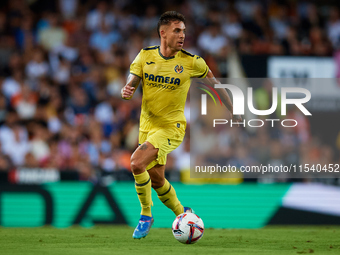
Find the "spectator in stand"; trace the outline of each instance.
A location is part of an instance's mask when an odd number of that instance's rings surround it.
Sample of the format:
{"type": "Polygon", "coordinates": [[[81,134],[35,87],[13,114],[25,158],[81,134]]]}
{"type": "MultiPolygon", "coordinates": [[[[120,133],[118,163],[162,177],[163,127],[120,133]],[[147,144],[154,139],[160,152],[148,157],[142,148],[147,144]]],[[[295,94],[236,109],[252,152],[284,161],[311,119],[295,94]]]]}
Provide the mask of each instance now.
{"type": "Polygon", "coordinates": [[[24,68],[24,63],[23,59],[21,55],[18,51],[14,51],[10,56],[8,63],[5,64],[2,71],[5,76],[11,76],[15,70],[23,70],[24,68]]]}
{"type": "Polygon", "coordinates": [[[105,27],[109,29],[113,28],[113,27],[115,23],[115,15],[110,10],[110,8],[107,2],[108,1],[99,1],[97,4],[95,9],[89,12],[88,13],[86,19],[86,26],[89,31],[95,31],[99,30],[102,26],[102,22],[104,22],[105,27]]]}
{"type": "Polygon", "coordinates": [[[26,64],[26,75],[28,79],[29,84],[31,88],[37,88],[38,83],[38,79],[42,78],[47,76],[49,72],[49,66],[47,62],[45,61],[44,57],[44,53],[41,49],[37,48],[32,53],[32,57],[30,61],[26,64]]]}
{"type": "Polygon", "coordinates": [[[278,11],[276,17],[271,17],[270,21],[270,25],[274,32],[276,38],[280,39],[281,40],[287,35],[287,31],[290,24],[289,18],[288,15],[288,7],[284,5],[281,5],[278,9],[278,11]]]}
{"type": "Polygon", "coordinates": [[[11,99],[11,106],[17,111],[19,118],[24,120],[28,119],[32,119],[35,115],[37,107],[38,99],[38,94],[30,88],[27,84],[23,84],[23,85],[20,92],[14,95],[11,99]]]}
{"type": "Polygon", "coordinates": [[[140,21],[140,20],[137,16],[132,13],[129,6],[126,6],[121,9],[116,11],[118,12],[117,19],[117,27],[123,37],[128,37],[138,29],[139,29],[140,21]]]}
{"type": "Polygon", "coordinates": [[[72,74],[73,78],[70,82],[73,80],[75,82],[82,82],[87,76],[91,69],[95,64],[95,60],[93,52],[88,48],[83,48],[80,52],[78,60],[72,65],[72,74]]]}
{"type": "Polygon", "coordinates": [[[198,44],[201,49],[206,52],[214,55],[218,55],[222,52],[223,48],[227,47],[228,45],[228,41],[225,36],[222,35],[220,31],[220,27],[218,23],[215,23],[211,25],[201,33],[198,39],[198,44]]]}
{"type": "Polygon", "coordinates": [[[91,105],[87,94],[82,88],[75,88],[72,93],[71,102],[70,106],[73,111],[75,115],[81,115],[81,114],[85,115],[89,115],[91,109],[91,105]]]}
{"type": "Polygon", "coordinates": [[[247,22],[249,20],[253,17],[255,9],[256,10],[260,6],[258,2],[255,0],[240,0],[235,3],[235,6],[238,11],[241,15],[242,19],[247,22]]]}
{"type": "Polygon", "coordinates": [[[2,84],[2,93],[6,96],[7,100],[11,100],[12,96],[18,93],[20,93],[22,84],[24,83],[24,75],[21,69],[16,69],[12,71],[12,76],[9,77],[4,80],[2,84]]]}
{"type": "Polygon", "coordinates": [[[117,43],[121,40],[121,36],[118,32],[114,30],[110,30],[110,28],[106,25],[104,21],[103,22],[102,20],[100,29],[98,31],[94,32],[90,38],[90,46],[94,49],[98,50],[99,52],[104,54],[108,52],[111,49],[112,45],[117,43]]]}
{"type": "Polygon", "coordinates": [[[71,76],[71,63],[65,58],[59,55],[57,66],[55,68],[53,77],[56,84],[57,84],[60,86],[67,86],[68,82],[69,83],[71,76]]]}
{"type": "Polygon", "coordinates": [[[302,48],[299,41],[297,29],[294,27],[290,26],[287,31],[287,34],[285,39],[283,39],[282,44],[286,55],[300,55],[303,53],[302,48]]]}
{"type": "Polygon", "coordinates": [[[50,154],[50,150],[49,147],[48,142],[50,138],[50,134],[48,131],[48,129],[40,124],[35,124],[35,123],[31,125],[31,131],[33,135],[31,140],[30,143],[30,151],[34,157],[36,161],[40,164],[48,158],[50,154]]]}
{"type": "Polygon", "coordinates": [[[256,39],[263,39],[266,30],[267,31],[269,27],[268,17],[264,14],[263,8],[257,7],[258,8],[254,9],[252,18],[244,21],[244,29],[248,31],[256,39]]]}
{"type": "Polygon", "coordinates": [[[66,31],[60,26],[59,15],[56,13],[50,13],[48,18],[49,26],[46,28],[40,30],[39,33],[39,41],[40,43],[44,48],[45,49],[49,51],[55,48],[56,47],[61,45],[66,41],[67,35],[66,31]]]}
{"type": "Polygon", "coordinates": [[[34,25],[33,16],[31,15],[26,15],[21,21],[21,25],[19,29],[15,32],[15,38],[17,46],[22,50],[27,50],[31,49],[35,46],[37,41],[37,36],[35,28],[34,30],[34,25]]]}
{"type": "Polygon", "coordinates": [[[82,47],[87,45],[89,39],[90,33],[86,28],[86,17],[84,16],[78,16],[80,17],[76,17],[73,24],[73,32],[70,34],[68,35],[71,37],[71,41],[74,43],[73,48],[74,46],[77,50],[82,47]]]}
{"type": "Polygon", "coordinates": [[[146,10],[144,18],[143,16],[140,22],[140,28],[144,33],[148,35],[156,29],[159,17],[158,16],[157,11],[157,7],[154,5],[148,5],[146,9],[146,10]]]}
{"type": "Polygon", "coordinates": [[[6,156],[7,154],[15,166],[20,166],[24,165],[25,161],[25,157],[27,153],[28,153],[30,149],[30,144],[29,146],[27,131],[25,127],[19,123],[14,123],[12,127],[8,130],[7,135],[8,135],[2,143],[2,151],[6,156]]]}
{"type": "Polygon", "coordinates": [[[58,0],[59,7],[62,15],[65,19],[70,19],[75,17],[77,10],[79,6],[79,0],[58,0]]]}
{"type": "Polygon", "coordinates": [[[308,7],[307,11],[307,15],[306,17],[302,17],[300,22],[299,29],[299,33],[301,37],[307,37],[309,36],[308,32],[314,27],[318,27],[320,28],[324,27],[325,23],[325,22],[322,16],[319,14],[317,6],[314,4],[310,4],[308,7]]]}
{"type": "Polygon", "coordinates": [[[0,154],[0,171],[7,171],[13,168],[13,165],[9,157],[1,153],[0,154]]]}
{"type": "Polygon", "coordinates": [[[98,94],[98,103],[95,108],[94,111],[94,119],[103,125],[103,127],[111,127],[112,124],[115,120],[115,118],[113,110],[106,92],[105,90],[101,90],[98,94]]]}
{"type": "Polygon", "coordinates": [[[334,48],[338,48],[340,44],[340,20],[339,11],[338,7],[332,7],[334,8],[330,8],[330,13],[327,25],[327,30],[328,36],[334,48]]]}
{"type": "Polygon", "coordinates": [[[25,165],[24,163],[23,167],[28,168],[38,168],[42,166],[36,159],[31,152],[28,152],[25,156],[25,165]]]}
{"type": "Polygon", "coordinates": [[[243,28],[239,18],[239,15],[236,10],[230,10],[232,11],[228,11],[227,14],[225,22],[223,22],[222,29],[223,33],[229,38],[233,40],[235,40],[239,39],[240,36],[243,28]]]}
{"type": "Polygon", "coordinates": [[[323,31],[318,27],[314,27],[310,30],[310,34],[311,50],[313,54],[313,55],[320,56],[331,56],[332,54],[332,46],[330,42],[327,38],[323,31]]]}
{"type": "Polygon", "coordinates": [[[108,140],[104,138],[103,134],[102,129],[99,123],[92,121],[90,125],[89,131],[90,141],[89,139],[88,149],[87,154],[88,152],[89,159],[92,165],[97,166],[99,166],[101,154],[108,154],[111,150],[111,145],[108,140]]]}
{"type": "Polygon", "coordinates": [[[75,38],[69,35],[68,34],[66,41],[62,44],[57,46],[50,52],[49,56],[52,69],[53,72],[57,72],[56,71],[59,67],[60,62],[58,61],[64,60],[70,63],[74,63],[77,59],[79,56],[79,50],[76,46],[75,38]]]}

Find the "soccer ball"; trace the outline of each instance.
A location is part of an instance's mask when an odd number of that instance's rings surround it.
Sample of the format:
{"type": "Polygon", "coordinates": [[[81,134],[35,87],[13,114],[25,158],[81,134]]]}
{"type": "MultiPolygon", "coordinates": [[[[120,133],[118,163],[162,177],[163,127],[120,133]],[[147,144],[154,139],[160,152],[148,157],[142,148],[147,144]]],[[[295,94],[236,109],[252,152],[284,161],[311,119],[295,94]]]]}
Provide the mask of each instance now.
{"type": "Polygon", "coordinates": [[[191,244],[195,243],[202,238],[204,230],[204,225],[202,220],[200,217],[193,213],[183,213],[179,215],[178,215],[174,221],[172,225],[172,231],[175,238],[180,242],[184,244],[191,244]]]}

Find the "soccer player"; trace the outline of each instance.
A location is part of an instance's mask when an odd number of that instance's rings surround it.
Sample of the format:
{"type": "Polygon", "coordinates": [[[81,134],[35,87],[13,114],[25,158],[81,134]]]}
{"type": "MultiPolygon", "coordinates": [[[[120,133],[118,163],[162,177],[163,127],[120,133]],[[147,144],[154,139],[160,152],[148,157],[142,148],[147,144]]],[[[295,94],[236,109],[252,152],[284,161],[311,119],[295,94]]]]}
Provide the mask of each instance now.
{"type": "MultiPolygon", "coordinates": [[[[161,15],[157,27],[161,42],[160,46],[153,46],[142,49],[130,66],[130,74],[127,81],[121,92],[122,98],[127,100],[131,99],[141,80],[143,89],[142,106],[140,119],[139,146],[131,157],[131,167],[135,180],[135,187],[142,207],[140,220],[133,234],[133,238],[138,239],[145,237],[149,232],[154,220],[151,211],[152,202],[151,193],[151,187],[156,191],[160,200],[177,215],[186,212],[192,212],[191,208],[182,206],[177,197],[174,189],[164,176],[167,154],[177,148],[183,140],[185,134],[186,122],[184,114],[184,108],[190,83],[190,78],[207,78],[211,84],[219,83],[215,78],[203,59],[182,49],[185,37],[185,19],[183,15],[175,11],[168,11],[161,15]]],[[[228,110],[232,113],[232,103],[225,89],[219,89],[220,96],[228,110]]],[[[238,121],[238,117],[232,117],[238,121]]]]}

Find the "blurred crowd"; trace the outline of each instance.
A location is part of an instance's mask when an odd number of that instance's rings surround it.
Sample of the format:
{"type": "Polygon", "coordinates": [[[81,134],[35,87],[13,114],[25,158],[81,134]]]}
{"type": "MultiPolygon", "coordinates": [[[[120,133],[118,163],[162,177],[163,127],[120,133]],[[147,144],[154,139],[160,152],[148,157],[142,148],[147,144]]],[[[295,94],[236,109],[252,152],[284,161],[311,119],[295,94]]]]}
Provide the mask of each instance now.
{"type": "MultiPolygon", "coordinates": [[[[12,0],[0,2],[0,170],[7,170],[19,167],[37,167],[56,168],[62,171],[77,170],[85,180],[92,177],[96,168],[108,172],[129,168],[131,154],[138,144],[138,124],[141,101],[141,90],[137,91],[134,100],[125,101],[120,98],[120,90],[124,86],[129,70],[129,66],[142,47],[160,44],[156,29],[159,15],[167,10],[176,10],[186,15],[187,31],[184,48],[192,53],[201,55],[217,77],[227,77],[226,58],[231,50],[236,49],[239,54],[302,55],[331,56],[340,46],[340,19],[338,6],[322,4],[311,4],[307,1],[259,1],[251,0],[229,1],[214,1],[188,0],[184,1],[84,0],[12,0]]],[[[188,168],[190,144],[189,134],[179,149],[168,157],[168,169],[179,170],[188,168]]],[[[237,155],[242,155],[242,148],[234,150],[237,155]]],[[[275,149],[267,148],[271,154],[275,149]]]]}

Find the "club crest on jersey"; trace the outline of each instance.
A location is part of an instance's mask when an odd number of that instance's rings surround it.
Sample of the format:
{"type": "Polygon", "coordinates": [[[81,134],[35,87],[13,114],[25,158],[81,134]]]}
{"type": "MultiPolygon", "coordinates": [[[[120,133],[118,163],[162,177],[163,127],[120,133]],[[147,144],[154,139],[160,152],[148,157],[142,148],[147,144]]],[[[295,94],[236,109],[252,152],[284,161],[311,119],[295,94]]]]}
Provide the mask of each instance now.
{"type": "Polygon", "coordinates": [[[176,65],[174,69],[176,73],[182,73],[184,69],[183,66],[179,65],[176,65]]]}

